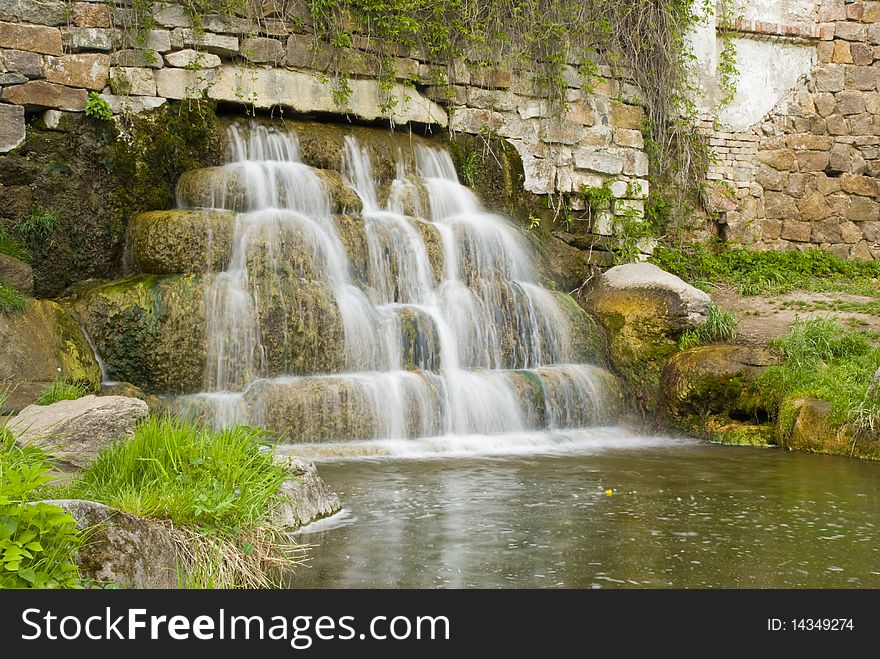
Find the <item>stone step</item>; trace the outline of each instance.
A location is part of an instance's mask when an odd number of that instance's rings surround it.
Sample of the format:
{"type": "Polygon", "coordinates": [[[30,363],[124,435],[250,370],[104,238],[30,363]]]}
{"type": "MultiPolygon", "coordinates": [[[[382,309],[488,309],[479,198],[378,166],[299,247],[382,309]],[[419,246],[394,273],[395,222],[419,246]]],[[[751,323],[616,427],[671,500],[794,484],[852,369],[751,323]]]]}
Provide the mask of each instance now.
{"type": "MultiPolygon", "coordinates": [[[[228,268],[235,240],[244,240],[247,231],[248,252],[248,268],[253,272],[266,272],[279,267],[298,278],[326,281],[327,273],[313,233],[303,230],[314,225],[291,213],[266,211],[237,215],[232,211],[197,209],[154,211],[138,214],[129,224],[126,245],[126,266],[130,272],[159,275],[189,273],[219,272],[228,268]],[[283,255],[283,262],[279,262],[278,255],[283,255]]],[[[360,216],[338,215],[316,221],[337,234],[347,255],[353,279],[364,285],[369,284],[369,252],[364,219],[360,216]]],[[[425,246],[435,283],[443,270],[443,253],[439,232],[433,224],[406,217],[405,221],[418,231],[425,246]]],[[[392,256],[386,255],[391,261],[389,269],[395,279],[399,271],[392,256]]]]}
{"type": "MultiPolygon", "coordinates": [[[[73,311],[87,329],[105,363],[110,378],[133,383],[149,393],[186,393],[202,390],[208,353],[206,311],[210,287],[216,275],[188,275],[163,276],[141,275],[85,290],[72,303],[73,311]]],[[[327,286],[321,283],[290,279],[273,281],[259,298],[257,310],[262,341],[270,376],[284,373],[303,374],[341,371],[344,365],[344,337],[337,307],[327,286]]]]}
{"type": "MultiPolygon", "coordinates": [[[[222,166],[208,167],[187,171],[180,177],[177,187],[178,205],[183,208],[223,209],[240,212],[259,210],[262,206],[260,200],[253,198],[253,181],[248,181],[248,173],[256,166],[252,163],[233,163],[222,166]]],[[[330,170],[312,169],[325,188],[330,201],[330,211],[337,214],[360,213],[362,206],[361,201],[338,172],[330,170]]],[[[272,178],[272,172],[262,172],[259,178],[260,190],[278,194],[283,196],[290,182],[282,177],[272,178]]],[[[295,163],[282,163],[291,166],[295,163]]]]}
{"type": "MultiPolygon", "coordinates": [[[[448,379],[442,372],[412,371],[370,372],[255,381],[236,401],[240,421],[269,427],[285,443],[303,443],[434,437],[445,434],[449,429],[449,391],[455,387],[455,375],[448,379]]],[[[503,389],[513,396],[520,410],[526,430],[585,427],[614,423],[622,409],[622,396],[617,378],[602,368],[579,365],[556,365],[527,370],[480,370],[467,372],[468,382],[460,392],[466,392],[481,380],[492,390],[503,389]]],[[[216,403],[229,397],[206,394],[177,399],[170,408],[196,419],[216,419],[216,403]]],[[[496,430],[517,431],[515,419],[499,419],[501,425],[512,424],[496,430]]],[[[474,432],[487,429],[475,427],[474,432]]]]}

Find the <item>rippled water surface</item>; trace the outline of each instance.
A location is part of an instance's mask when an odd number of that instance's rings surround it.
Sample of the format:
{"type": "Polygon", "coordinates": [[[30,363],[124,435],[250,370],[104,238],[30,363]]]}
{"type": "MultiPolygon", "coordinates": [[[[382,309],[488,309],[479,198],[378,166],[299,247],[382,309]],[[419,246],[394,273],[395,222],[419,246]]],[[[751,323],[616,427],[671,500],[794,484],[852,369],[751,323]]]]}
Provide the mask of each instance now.
{"type": "Polygon", "coordinates": [[[306,530],[300,541],[313,543],[310,567],[298,569],[293,587],[572,587],[576,588],[841,587],[880,587],[880,464],[768,449],[721,447],[688,440],[617,438],[584,443],[555,454],[479,455],[345,460],[320,463],[319,472],[340,495],[347,510],[306,530]]]}

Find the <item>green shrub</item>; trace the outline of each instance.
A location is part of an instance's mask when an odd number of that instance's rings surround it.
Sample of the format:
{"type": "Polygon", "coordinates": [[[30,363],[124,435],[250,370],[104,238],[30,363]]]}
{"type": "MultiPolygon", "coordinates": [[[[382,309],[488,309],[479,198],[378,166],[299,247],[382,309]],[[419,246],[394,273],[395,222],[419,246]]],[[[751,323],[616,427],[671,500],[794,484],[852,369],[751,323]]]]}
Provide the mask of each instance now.
{"type": "Polygon", "coordinates": [[[104,99],[96,92],[92,91],[88,96],[85,111],[86,116],[103,121],[111,120],[112,116],[112,110],[108,102],[104,99]]]}
{"type": "Polygon", "coordinates": [[[24,309],[26,297],[21,292],[0,282],[0,312],[5,313],[20,311],[24,309]]]}
{"type": "Polygon", "coordinates": [[[263,431],[243,426],[217,431],[199,428],[185,422],[164,418],[149,417],[140,423],[132,440],[106,448],[71,486],[71,496],[98,501],[137,515],[171,520],[175,525],[210,530],[226,537],[238,537],[243,529],[253,528],[264,523],[286,477],[284,469],[275,464],[271,453],[262,445],[263,431]]]}
{"type": "Polygon", "coordinates": [[[26,262],[30,261],[30,255],[27,249],[6,231],[5,227],[0,224],[0,253],[20,260],[26,262]]]}
{"type": "Polygon", "coordinates": [[[782,251],[752,252],[741,249],[722,249],[715,252],[700,244],[677,249],[663,246],[656,248],[650,261],[700,288],[707,289],[722,283],[734,286],[744,295],[780,293],[796,289],[823,291],[840,290],[874,296],[880,295],[876,280],[880,275],[880,261],[846,261],[827,251],[813,248],[805,251],[782,251]]]}
{"type": "Polygon", "coordinates": [[[73,557],[82,540],[76,521],[59,507],[36,501],[37,495],[50,479],[46,474],[51,467],[42,451],[34,447],[17,447],[13,434],[0,426],[0,588],[74,588],[80,586],[80,576],[73,557]]]}
{"type": "Polygon", "coordinates": [[[72,383],[57,379],[44,390],[36,401],[38,405],[49,405],[62,400],[74,400],[85,396],[88,392],[85,386],[79,383],[72,383]]]}
{"type": "Polygon", "coordinates": [[[31,237],[40,241],[44,241],[50,237],[56,226],[59,218],[56,212],[37,206],[32,209],[28,216],[18,225],[18,231],[22,236],[31,237]]]}
{"type": "Polygon", "coordinates": [[[735,339],[738,320],[733,312],[721,309],[715,305],[711,305],[708,310],[707,320],[698,326],[683,333],[679,340],[679,349],[684,350],[717,341],[729,341],[735,339]]]}

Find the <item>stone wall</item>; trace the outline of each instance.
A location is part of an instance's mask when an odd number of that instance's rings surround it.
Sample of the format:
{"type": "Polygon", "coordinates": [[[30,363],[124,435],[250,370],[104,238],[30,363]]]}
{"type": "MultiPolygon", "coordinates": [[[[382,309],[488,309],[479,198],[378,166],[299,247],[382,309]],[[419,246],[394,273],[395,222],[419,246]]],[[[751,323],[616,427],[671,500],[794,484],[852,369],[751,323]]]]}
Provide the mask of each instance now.
{"type": "MultiPolygon", "coordinates": [[[[126,2],[39,0],[0,0],[0,154],[20,147],[26,138],[25,122],[40,113],[49,127],[59,125],[65,114],[83,112],[90,92],[99,93],[116,114],[149,110],[174,100],[208,98],[240,113],[245,107],[282,116],[303,115],[385,122],[430,133],[461,133],[502,138],[515,148],[522,162],[524,190],[556,198],[543,206],[560,209],[559,195],[579,191],[581,185],[598,186],[611,179],[617,213],[628,206],[640,209],[647,191],[648,162],[641,133],[642,108],[617,99],[638,97],[631,85],[623,91],[604,68],[591,93],[583,89],[574,54],[565,72],[568,110],[564,115],[541,94],[535,73],[500,62],[490,67],[463,60],[441,70],[416,51],[400,51],[392,63],[397,81],[390,93],[397,99],[392,108],[383,107],[383,92],[377,79],[380,61],[370,40],[355,38],[352,49],[333,48],[310,35],[308,14],[284,14],[270,11],[286,3],[266,3],[270,10],[256,20],[218,14],[201,17],[202,30],[196,30],[187,11],[177,4],[153,3],[151,29],[137,29],[142,22],[126,2]],[[343,107],[334,100],[334,72],[339,66],[349,72],[350,97],[343,107]]],[[[578,222],[578,232],[610,235],[614,226],[610,212],[578,222]]],[[[608,262],[610,258],[601,239],[587,242],[598,250],[593,260],[608,262]]],[[[583,205],[574,197],[565,205],[576,221],[583,205]]],[[[572,232],[559,232],[564,240],[575,241],[572,232]]]]}
{"type": "MultiPolygon", "coordinates": [[[[757,249],[803,249],[815,245],[846,258],[880,258],[880,209],[877,179],[880,167],[880,2],[845,0],[801,1],[789,0],[784,3],[748,3],[735,40],[740,78],[733,102],[718,113],[718,123],[708,120],[702,126],[716,157],[707,177],[717,190],[729,189],[733,195],[711,194],[718,217],[718,232],[728,240],[757,249]]],[[[703,78],[708,100],[713,98],[712,85],[703,78]]],[[[714,63],[703,51],[704,72],[714,63]]]]}

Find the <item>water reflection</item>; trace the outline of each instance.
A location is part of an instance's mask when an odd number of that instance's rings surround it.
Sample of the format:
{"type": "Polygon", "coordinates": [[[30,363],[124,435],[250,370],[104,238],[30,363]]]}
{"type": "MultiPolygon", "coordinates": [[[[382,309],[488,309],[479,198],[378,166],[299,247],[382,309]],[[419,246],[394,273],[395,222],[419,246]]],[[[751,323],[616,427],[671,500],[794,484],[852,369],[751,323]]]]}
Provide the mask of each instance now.
{"type": "Polygon", "coordinates": [[[877,527],[880,465],[839,458],[766,450],[717,447],[698,443],[671,443],[618,448],[582,455],[517,456],[422,460],[364,460],[321,464],[321,475],[339,492],[351,514],[345,524],[306,536],[308,542],[320,545],[312,551],[312,565],[295,575],[293,587],[573,587],[577,588],[656,587],[880,587],[880,534],[877,527]]]}

